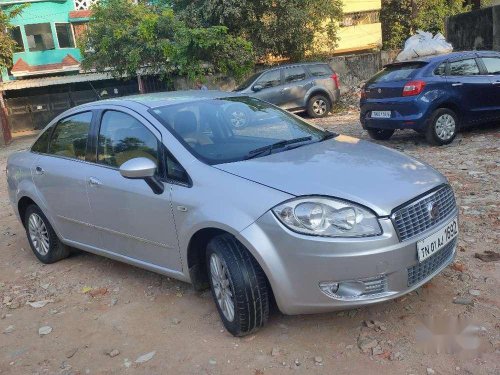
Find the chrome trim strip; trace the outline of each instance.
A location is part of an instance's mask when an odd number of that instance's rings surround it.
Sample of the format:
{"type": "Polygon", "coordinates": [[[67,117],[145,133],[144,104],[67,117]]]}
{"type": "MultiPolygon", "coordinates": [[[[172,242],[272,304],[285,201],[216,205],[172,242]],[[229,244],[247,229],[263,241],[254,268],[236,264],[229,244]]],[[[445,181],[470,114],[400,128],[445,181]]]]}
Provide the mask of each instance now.
{"type": "Polygon", "coordinates": [[[169,245],[153,241],[125,233],[102,227],[92,224],[83,222],[78,220],[69,218],[61,215],[58,215],[57,217],[64,220],[74,223],[82,225],[102,231],[110,233],[124,237],[130,239],[160,247],[170,249],[174,249],[174,246],[169,245]]]}

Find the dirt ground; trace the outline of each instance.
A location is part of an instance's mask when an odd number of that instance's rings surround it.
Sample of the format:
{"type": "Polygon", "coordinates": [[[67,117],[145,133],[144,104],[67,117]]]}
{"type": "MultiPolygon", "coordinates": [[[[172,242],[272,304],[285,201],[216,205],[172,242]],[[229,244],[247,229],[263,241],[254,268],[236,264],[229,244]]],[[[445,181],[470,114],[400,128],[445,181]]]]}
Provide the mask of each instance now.
{"type": "MultiPolygon", "coordinates": [[[[419,290],[397,300],[357,310],[310,316],[286,316],[274,311],[266,327],[254,335],[240,339],[233,337],[224,330],[208,292],[195,293],[189,285],[143,270],[90,254],[80,253],[54,265],[44,266],[32,254],[22,228],[9,205],[4,174],[0,179],[0,374],[277,374],[300,373],[329,374],[500,374],[500,262],[484,262],[474,257],[475,252],[499,251],[500,225],[500,127],[488,126],[462,133],[451,145],[439,148],[428,146],[423,138],[410,131],[398,132],[391,141],[382,143],[430,163],[447,176],[456,192],[461,215],[459,249],[455,264],[419,290]],[[475,320],[483,346],[480,354],[447,354],[417,349],[416,329],[422,317],[444,316],[475,320]],[[44,307],[33,307],[26,302],[46,301],[44,307]]],[[[334,131],[364,139],[369,138],[359,125],[356,110],[333,115],[317,122],[334,131]]],[[[32,143],[30,138],[16,141],[0,151],[0,171],[4,172],[7,155],[32,143]]]]}

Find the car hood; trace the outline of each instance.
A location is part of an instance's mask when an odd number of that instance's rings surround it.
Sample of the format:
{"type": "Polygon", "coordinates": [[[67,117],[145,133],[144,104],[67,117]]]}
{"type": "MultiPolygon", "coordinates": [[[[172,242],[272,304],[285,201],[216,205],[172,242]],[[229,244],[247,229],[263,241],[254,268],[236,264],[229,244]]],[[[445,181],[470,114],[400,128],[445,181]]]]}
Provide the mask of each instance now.
{"type": "MultiPolygon", "coordinates": [[[[216,168],[246,179],[271,187],[296,196],[317,195],[336,197],[361,204],[373,210],[380,216],[389,216],[393,209],[441,184],[447,183],[446,179],[438,172],[428,165],[394,150],[354,138],[341,135],[331,140],[312,144],[263,157],[237,162],[217,165],[216,168]]],[[[248,197],[248,199],[258,199],[258,197],[248,197]]]]}

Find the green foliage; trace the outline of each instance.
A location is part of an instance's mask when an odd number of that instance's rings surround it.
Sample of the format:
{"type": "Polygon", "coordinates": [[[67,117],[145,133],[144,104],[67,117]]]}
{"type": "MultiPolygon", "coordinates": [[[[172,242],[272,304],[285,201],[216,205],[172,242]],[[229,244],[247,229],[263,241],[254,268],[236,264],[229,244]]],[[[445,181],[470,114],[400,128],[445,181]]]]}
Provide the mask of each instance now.
{"type": "Polygon", "coordinates": [[[317,47],[314,42],[316,35],[325,35],[321,43],[331,48],[335,47],[338,39],[336,36],[337,26],[343,15],[343,4],[341,0],[170,0],[172,6],[177,15],[189,25],[193,27],[226,26],[230,34],[244,38],[251,42],[259,58],[265,58],[269,55],[278,56],[295,59],[302,59],[308,51],[314,53],[317,47]]]}
{"type": "Polygon", "coordinates": [[[418,30],[428,31],[434,34],[438,32],[445,33],[445,26],[446,18],[470,10],[470,6],[464,5],[464,0],[382,0],[382,7],[381,16],[382,22],[383,46],[387,49],[399,49],[403,47],[405,40],[418,30]]]}
{"type": "Polygon", "coordinates": [[[0,8],[0,69],[9,68],[12,66],[13,53],[17,51],[18,47],[16,43],[12,38],[10,32],[12,28],[11,19],[19,15],[26,6],[27,5],[23,5],[12,8],[8,11],[0,8]]]}
{"type": "Polygon", "coordinates": [[[132,4],[129,0],[105,0],[94,5],[88,31],[79,43],[83,57],[82,66],[86,69],[95,69],[100,72],[112,69],[111,73],[117,78],[134,76],[138,72],[145,74],[157,74],[168,77],[174,74],[194,79],[209,72],[229,74],[238,78],[247,74],[253,67],[254,56],[251,44],[240,38],[229,35],[225,27],[187,27],[184,22],[176,18],[171,7],[160,5],[151,5],[147,3],[132,4]]]}

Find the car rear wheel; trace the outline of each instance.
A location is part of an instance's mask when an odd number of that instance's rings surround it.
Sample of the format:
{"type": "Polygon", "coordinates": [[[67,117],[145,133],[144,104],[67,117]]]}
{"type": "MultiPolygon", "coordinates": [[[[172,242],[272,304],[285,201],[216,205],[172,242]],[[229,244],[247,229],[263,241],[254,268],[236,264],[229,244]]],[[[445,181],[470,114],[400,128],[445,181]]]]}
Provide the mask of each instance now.
{"type": "Polygon", "coordinates": [[[42,263],[49,264],[56,262],[67,257],[70,253],[69,248],[60,241],[46,217],[37,205],[30,205],[25,212],[24,224],[30,246],[35,255],[42,263]]]}
{"type": "Polygon", "coordinates": [[[429,143],[435,145],[443,145],[451,143],[456,136],[458,131],[458,117],[454,111],[444,108],[436,110],[432,115],[426,133],[426,138],[429,143]]]}
{"type": "Polygon", "coordinates": [[[208,243],[206,256],[207,268],[213,298],[222,321],[226,329],[234,336],[244,336],[255,331],[264,325],[268,318],[269,312],[269,296],[266,276],[257,262],[243,245],[231,235],[221,235],[214,238],[208,243]]]}
{"type": "Polygon", "coordinates": [[[387,140],[391,138],[395,131],[394,129],[367,129],[368,133],[371,138],[377,140],[387,140]]]}
{"type": "Polygon", "coordinates": [[[309,116],[315,118],[321,118],[327,116],[330,111],[332,107],[330,100],[324,95],[316,95],[309,99],[308,104],[307,111],[309,116]]]}

